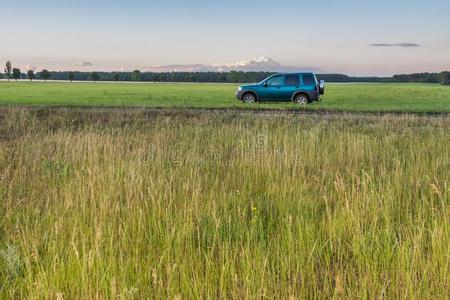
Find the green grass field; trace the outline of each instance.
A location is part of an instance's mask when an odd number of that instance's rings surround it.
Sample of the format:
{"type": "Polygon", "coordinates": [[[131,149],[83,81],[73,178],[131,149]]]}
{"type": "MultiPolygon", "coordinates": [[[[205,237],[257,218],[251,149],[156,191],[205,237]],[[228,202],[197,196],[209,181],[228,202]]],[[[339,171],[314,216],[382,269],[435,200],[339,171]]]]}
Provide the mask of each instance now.
{"type": "Polygon", "coordinates": [[[430,84],[328,84],[325,97],[322,102],[310,104],[305,108],[300,108],[292,103],[264,103],[252,105],[243,104],[236,100],[234,96],[237,85],[229,84],[138,84],[122,83],[118,84],[102,83],[54,83],[0,82],[0,105],[46,105],[69,106],[133,106],[156,107],[223,108],[249,108],[326,110],[341,111],[384,112],[412,112],[417,113],[430,112],[450,112],[450,87],[430,84]]]}
{"type": "MultiPolygon", "coordinates": [[[[137,109],[64,109],[5,107],[0,109],[0,299],[273,299],[449,299],[450,237],[449,211],[450,191],[450,121],[448,117],[392,116],[370,116],[260,115],[241,113],[203,113],[192,111],[153,111],[137,109]]],[[[135,90],[134,104],[158,103],[141,99],[148,93],[162,102],[161,85],[12,85],[2,85],[2,99],[9,94],[16,97],[8,103],[19,103],[24,98],[4,89],[29,91],[30,98],[53,104],[121,104],[111,101],[113,93],[118,101],[135,90]]],[[[198,104],[210,102],[209,94],[219,96],[233,90],[232,86],[167,85],[175,99],[189,99],[198,104]],[[196,98],[198,86],[209,89],[196,98]],[[189,92],[193,98],[180,96],[189,92]]],[[[349,86],[331,86],[330,95],[343,100],[349,86]]],[[[413,85],[400,88],[418,90],[448,91],[440,87],[413,85]]]]}

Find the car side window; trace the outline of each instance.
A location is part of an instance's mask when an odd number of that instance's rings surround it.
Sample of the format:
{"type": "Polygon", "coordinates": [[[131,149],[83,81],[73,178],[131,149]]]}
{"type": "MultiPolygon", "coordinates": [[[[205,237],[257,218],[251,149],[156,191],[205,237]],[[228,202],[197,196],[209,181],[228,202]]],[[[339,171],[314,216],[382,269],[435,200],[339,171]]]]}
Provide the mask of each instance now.
{"type": "Polygon", "coordinates": [[[289,75],[285,76],[285,86],[299,86],[299,76],[297,75],[289,75]]]}
{"type": "Polygon", "coordinates": [[[308,86],[315,85],[315,80],[312,74],[306,74],[304,75],[303,76],[303,85],[308,86]]]}
{"type": "Polygon", "coordinates": [[[285,76],[277,76],[273,77],[266,82],[268,86],[277,86],[282,85],[283,77],[285,76]]]}

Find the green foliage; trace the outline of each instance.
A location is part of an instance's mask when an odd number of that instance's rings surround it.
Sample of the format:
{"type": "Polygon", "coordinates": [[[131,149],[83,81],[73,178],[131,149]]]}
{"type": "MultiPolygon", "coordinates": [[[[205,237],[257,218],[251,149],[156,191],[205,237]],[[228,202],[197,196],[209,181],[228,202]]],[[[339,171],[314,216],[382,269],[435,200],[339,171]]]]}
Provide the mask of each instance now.
{"type": "Polygon", "coordinates": [[[22,265],[23,261],[19,254],[19,250],[15,247],[11,245],[6,245],[6,247],[2,249],[0,247],[0,266],[2,267],[2,271],[0,271],[0,278],[4,277],[5,282],[17,280],[18,277],[22,275],[22,265]]]}
{"type": "Polygon", "coordinates": [[[26,105],[105,106],[126,106],[178,108],[233,108],[256,109],[280,109],[342,111],[385,112],[450,112],[450,89],[437,84],[329,84],[326,88],[326,93],[321,102],[315,102],[304,107],[300,107],[290,102],[273,102],[259,103],[252,105],[244,104],[235,98],[236,85],[232,84],[115,84],[98,83],[94,85],[90,84],[50,83],[45,86],[37,82],[31,85],[21,83],[9,84],[3,81],[0,85],[0,104],[9,105],[22,104],[26,105]]]}
{"type": "Polygon", "coordinates": [[[43,77],[41,78],[45,80],[45,82],[51,78],[51,75],[49,71],[45,69],[40,73],[40,76],[43,77]]]}
{"type": "Polygon", "coordinates": [[[443,72],[441,73],[441,77],[440,81],[442,85],[450,85],[450,72],[443,72]]]}
{"type": "Polygon", "coordinates": [[[82,109],[18,108],[2,109],[0,156],[0,227],[0,299],[380,299],[449,299],[448,274],[450,234],[449,212],[450,190],[449,155],[450,143],[450,121],[448,117],[328,115],[303,116],[282,114],[274,115],[164,111],[159,113],[136,109],[82,109]]]}
{"type": "Polygon", "coordinates": [[[132,80],[135,81],[140,81],[141,79],[141,71],[137,70],[134,70],[132,74],[132,80]]]}
{"type": "Polygon", "coordinates": [[[32,81],[35,77],[34,71],[32,70],[28,70],[27,72],[27,76],[30,81],[32,81]]]}
{"type": "Polygon", "coordinates": [[[21,73],[20,69],[16,68],[13,68],[12,71],[12,75],[13,79],[17,80],[16,81],[21,78],[21,73]]]}
{"type": "Polygon", "coordinates": [[[99,80],[99,74],[96,72],[92,72],[90,75],[90,80],[94,81],[95,82],[99,80]]]}
{"type": "Polygon", "coordinates": [[[112,75],[112,80],[116,82],[118,82],[120,79],[120,74],[118,72],[114,72],[112,75]]]}
{"type": "Polygon", "coordinates": [[[409,74],[395,75],[391,78],[393,79],[388,79],[388,81],[398,82],[402,82],[406,83],[406,82],[427,83],[440,83],[439,78],[440,74],[438,73],[416,73],[414,74],[409,74]]]}
{"type": "Polygon", "coordinates": [[[5,65],[5,69],[4,69],[6,77],[7,77],[8,81],[10,80],[11,76],[12,69],[12,65],[10,61],[7,61],[5,65]]]}
{"type": "Polygon", "coordinates": [[[72,82],[75,78],[75,73],[73,72],[68,72],[68,79],[72,82]]]}

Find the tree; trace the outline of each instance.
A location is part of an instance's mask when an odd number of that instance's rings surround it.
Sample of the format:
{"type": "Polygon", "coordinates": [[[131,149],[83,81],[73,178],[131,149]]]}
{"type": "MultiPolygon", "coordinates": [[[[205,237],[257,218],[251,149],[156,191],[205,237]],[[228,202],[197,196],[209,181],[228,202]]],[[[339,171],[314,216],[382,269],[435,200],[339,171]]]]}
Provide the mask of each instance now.
{"type": "Polygon", "coordinates": [[[27,76],[30,81],[32,81],[35,77],[34,71],[32,70],[28,70],[27,72],[27,76]]]}
{"type": "Polygon", "coordinates": [[[441,75],[441,81],[442,85],[450,85],[450,72],[442,72],[441,75]]]}
{"type": "Polygon", "coordinates": [[[120,80],[120,76],[119,73],[115,72],[112,74],[113,81],[118,82],[120,80]]]}
{"type": "Polygon", "coordinates": [[[134,70],[132,74],[132,80],[135,81],[140,81],[141,79],[141,71],[137,70],[134,70]]]}
{"type": "Polygon", "coordinates": [[[7,61],[5,67],[5,69],[4,70],[8,81],[10,80],[11,76],[12,69],[12,65],[10,61],[7,61]]]}
{"type": "Polygon", "coordinates": [[[69,78],[70,82],[74,82],[73,81],[75,78],[75,73],[73,72],[68,72],[68,80],[69,78]]]}
{"type": "Polygon", "coordinates": [[[17,82],[18,78],[19,80],[21,76],[21,72],[20,69],[16,68],[14,68],[13,67],[12,72],[13,80],[14,78],[17,82]]]}
{"type": "Polygon", "coordinates": [[[96,72],[92,72],[90,78],[91,76],[91,80],[93,80],[95,82],[99,80],[99,74],[96,72]]]}
{"type": "Polygon", "coordinates": [[[45,81],[46,83],[49,78],[50,80],[51,75],[48,70],[44,69],[43,71],[42,69],[41,76],[45,81]]]}

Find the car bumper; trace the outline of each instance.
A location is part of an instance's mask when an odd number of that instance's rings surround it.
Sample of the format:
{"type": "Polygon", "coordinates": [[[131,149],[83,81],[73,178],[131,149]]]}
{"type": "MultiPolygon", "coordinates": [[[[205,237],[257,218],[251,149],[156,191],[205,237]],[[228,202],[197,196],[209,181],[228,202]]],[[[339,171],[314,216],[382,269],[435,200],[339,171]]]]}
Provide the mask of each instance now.
{"type": "Polygon", "coordinates": [[[319,101],[320,99],[320,95],[318,91],[311,91],[306,93],[308,94],[308,95],[311,101],[319,101]]]}
{"type": "Polygon", "coordinates": [[[242,100],[242,97],[245,91],[241,90],[237,90],[239,91],[236,91],[236,99],[238,100],[242,100]]]}

